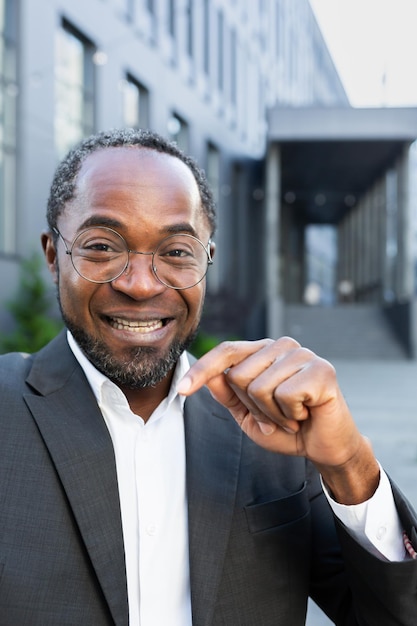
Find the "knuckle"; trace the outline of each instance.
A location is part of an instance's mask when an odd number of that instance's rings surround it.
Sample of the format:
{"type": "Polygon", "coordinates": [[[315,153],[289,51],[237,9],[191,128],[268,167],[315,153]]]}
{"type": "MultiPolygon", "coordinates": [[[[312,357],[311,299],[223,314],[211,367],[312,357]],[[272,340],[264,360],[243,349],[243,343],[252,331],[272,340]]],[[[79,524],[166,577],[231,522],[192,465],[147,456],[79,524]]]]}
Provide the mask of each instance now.
{"type": "Polygon", "coordinates": [[[311,361],[317,361],[321,360],[312,350],[306,347],[300,346],[297,350],[298,354],[303,357],[306,362],[311,361]]]}
{"type": "Polygon", "coordinates": [[[336,379],[337,375],[336,369],[334,365],[324,358],[318,357],[318,360],[323,370],[328,376],[333,378],[336,379]]]}
{"type": "Polygon", "coordinates": [[[229,354],[233,354],[235,353],[237,348],[236,345],[237,341],[227,340],[223,340],[217,347],[218,350],[224,353],[229,354]]]}
{"type": "Polygon", "coordinates": [[[269,354],[272,360],[280,360],[286,357],[287,355],[292,354],[302,349],[301,345],[295,340],[290,337],[283,336],[276,340],[271,340],[269,344],[266,344],[265,348],[266,354],[269,354]]]}
{"type": "Polygon", "coordinates": [[[246,391],[248,396],[252,399],[254,399],[258,398],[264,394],[265,388],[264,384],[263,383],[259,378],[255,378],[248,383],[246,391]]]}
{"type": "Polygon", "coordinates": [[[288,347],[288,349],[292,349],[293,350],[299,348],[301,348],[301,344],[296,340],[293,338],[289,336],[284,336],[275,341],[277,345],[278,343],[281,348],[288,347]]]}

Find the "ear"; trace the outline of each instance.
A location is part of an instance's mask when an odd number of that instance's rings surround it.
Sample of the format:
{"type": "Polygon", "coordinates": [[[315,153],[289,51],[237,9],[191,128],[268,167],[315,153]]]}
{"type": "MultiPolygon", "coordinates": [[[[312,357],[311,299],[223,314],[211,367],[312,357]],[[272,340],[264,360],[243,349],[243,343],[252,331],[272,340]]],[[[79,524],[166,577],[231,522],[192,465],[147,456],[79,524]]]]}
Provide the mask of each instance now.
{"type": "Polygon", "coordinates": [[[54,242],[53,237],[51,232],[43,232],[41,236],[41,240],[42,246],[45,256],[48,268],[52,275],[54,283],[57,284],[58,280],[58,274],[57,257],[56,248],[54,242]]]}

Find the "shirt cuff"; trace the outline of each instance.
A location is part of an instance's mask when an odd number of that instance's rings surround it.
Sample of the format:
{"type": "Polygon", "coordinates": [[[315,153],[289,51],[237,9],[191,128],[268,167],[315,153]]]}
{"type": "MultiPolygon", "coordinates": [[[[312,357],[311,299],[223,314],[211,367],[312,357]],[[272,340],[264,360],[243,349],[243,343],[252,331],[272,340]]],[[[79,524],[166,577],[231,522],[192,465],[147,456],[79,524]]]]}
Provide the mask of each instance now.
{"type": "Polygon", "coordinates": [[[322,484],[324,492],[334,513],[361,545],[378,556],[382,556],[391,561],[402,561],[406,557],[401,524],[396,508],[389,479],[380,465],[380,480],[377,490],[369,500],[356,505],[343,505],[332,499],[322,480],[322,484]]]}

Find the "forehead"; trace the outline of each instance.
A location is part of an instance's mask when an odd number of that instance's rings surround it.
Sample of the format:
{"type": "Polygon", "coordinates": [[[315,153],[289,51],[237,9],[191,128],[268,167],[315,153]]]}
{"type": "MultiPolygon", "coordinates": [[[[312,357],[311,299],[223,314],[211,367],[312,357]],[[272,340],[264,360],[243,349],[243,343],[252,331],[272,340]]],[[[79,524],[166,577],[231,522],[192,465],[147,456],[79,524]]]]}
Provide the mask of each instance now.
{"type": "Polygon", "coordinates": [[[175,220],[177,215],[183,219],[202,219],[203,212],[199,188],[192,172],[186,164],[176,157],[149,149],[135,147],[104,148],[87,156],[83,162],[77,177],[75,197],[69,204],[64,216],[68,219],[84,216],[87,220],[93,213],[116,211],[120,218],[132,216],[162,220],[175,220]]]}
{"type": "Polygon", "coordinates": [[[197,194],[199,199],[199,191],[195,178],[187,165],[176,157],[150,149],[133,146],[135,147],[115,147],[102,149],[95,152],[86,157],[81,166],[77,179],[77,187],[78,193],[100,191],[101,187],[97,188],[98,183],[104,186],[104,191],[110,190],[112,186],[131,188],[138,185],[148,188],[162,189],[167,187],[174,188],[178,186],[178,190],[191,196],[197,194]]]}

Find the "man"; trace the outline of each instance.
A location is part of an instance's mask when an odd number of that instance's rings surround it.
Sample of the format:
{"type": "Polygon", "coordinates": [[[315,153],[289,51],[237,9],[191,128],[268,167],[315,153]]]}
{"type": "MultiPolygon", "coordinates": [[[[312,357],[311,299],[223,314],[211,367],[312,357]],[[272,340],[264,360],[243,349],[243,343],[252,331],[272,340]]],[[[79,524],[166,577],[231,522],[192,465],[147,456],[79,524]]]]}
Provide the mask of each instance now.
{"type": "Polygon", "coordinates": [[[81,143],[56,170],[48,205],[48,231],[42,235],[43,250],[55,284],[66,330],[36,355],[11,354],[0,358],[0,504],[0,626],[221,626],[297,626],[305,623],[307,597],[311,595],[337,624],[412,625],[417,619],[416,517],[409,504],[381,470],[366,439],[358,431],[341,393],[332,366],[289,338],[220,344],[191,366],[186,351],[198,329],[204,300],[205,276],[214,255],[214,207],[204,176],[192,160],[154,133],[128,130],[97,134],[81,143]]]}

